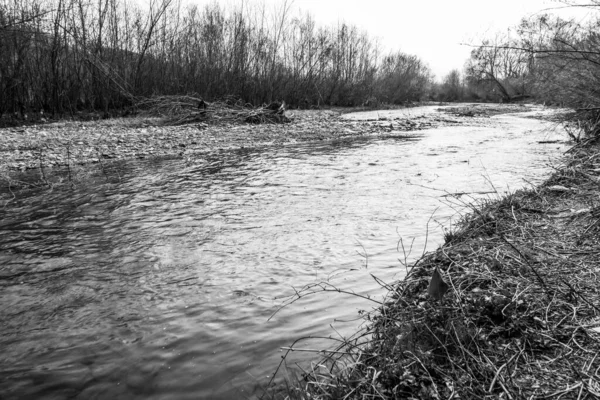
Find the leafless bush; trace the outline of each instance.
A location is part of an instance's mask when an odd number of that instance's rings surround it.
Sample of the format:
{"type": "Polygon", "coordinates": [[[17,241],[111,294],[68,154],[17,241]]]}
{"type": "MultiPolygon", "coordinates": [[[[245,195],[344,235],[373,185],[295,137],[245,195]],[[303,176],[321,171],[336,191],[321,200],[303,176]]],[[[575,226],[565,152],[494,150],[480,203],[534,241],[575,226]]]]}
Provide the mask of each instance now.
{"type": "Polygon", "coordinates": [[[143,6],[124,0],[105,0],[93,3],[82,0],[26,0],[0,3],[0,115],[7,114],[28,120],[92,110],[104,117],[114,115],[116,111],[129,109],[139,98],[200,93],[203,98],[214,101],[230,94],[256,105],[282,99],[294,106],[321,105],[359,105],[372,95],[376,83],[394,79],[401,88],[389,101],[402,102],[420,97],[429,76],[426,67],[418,59],[399,53],[393,57],[410,61],[411,65],[396,65],[389,71],[385,60],[380,66],[380,52],[374,40],[354,26],[342,24],[331,27],[318,27],[310,15],[295,15],[288,0],[270,10],[263,6],[246,4],[225,8],[215,3],[201,7],[194,5],[184,6],[174,0],[153,0],[143,6]],[[421,66],[409,77],[405,76],[413,64],[421,66]],[[415,76],[421,79],[417,86],[410,84],[415,76]]]}

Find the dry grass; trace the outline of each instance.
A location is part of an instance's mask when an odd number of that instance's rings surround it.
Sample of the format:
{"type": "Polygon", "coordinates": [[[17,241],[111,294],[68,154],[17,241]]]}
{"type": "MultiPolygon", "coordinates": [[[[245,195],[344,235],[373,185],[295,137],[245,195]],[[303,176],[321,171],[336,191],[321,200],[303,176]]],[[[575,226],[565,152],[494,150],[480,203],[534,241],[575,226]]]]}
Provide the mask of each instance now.
{"type": "Polygon", "coordinates": [[[600,214],[600,146],[589,144],[573,148],[567,155],[566,164],[539,188],[515,193],[502,199],[475,207],[447,237],[446,244],[417,262],[404,280],[398,283],[383,306],[374,314],[367,315],[367,328],[346,342],[306,373],[300,387],[277,398],[346,399],[596,399],[600,397],[600,214]],[[450,288],[441,301],[435,301],[428,294],[429,283],[436,267],[450,288]]]}

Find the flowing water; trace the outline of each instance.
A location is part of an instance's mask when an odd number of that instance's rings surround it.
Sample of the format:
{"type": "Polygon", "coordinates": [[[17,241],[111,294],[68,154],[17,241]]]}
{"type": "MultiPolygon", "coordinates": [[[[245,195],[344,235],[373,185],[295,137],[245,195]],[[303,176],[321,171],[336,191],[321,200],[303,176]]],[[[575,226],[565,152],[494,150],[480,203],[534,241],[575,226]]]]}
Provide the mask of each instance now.
{"type": "MultiPolygon", "coordinates": [[[[201,159],[136,162],[123,165],[119,180],[94,180],[63,190],[20,193],[0,211],[0,398],[153,399],[243,398],[256,396],[276,368],[285,347],[300,337],[349,335],[358,328],[358,310],[371,310],[376,304],[359,297],[330,292],[308,295],[275,313],[283,303],[306,285],[324,282],[381,300],[385,293],[369,274],[390,282],[403,276],[402,262],[420,256],[426,243],[430,251],[442,242],[443,229],[469,195],[455,199],[444,194],[514,190],[539,181],[550,172],[549,161],[566,149],[566,143],[538,143],[562,139],[549,123],[509,116],[492,117],[488,127],[457,127],[433,129],[395,138],[346,141],[222,153],[201,159]],[[397,247],[401,237],[406,252],[397,247]],[[407,247],[414,240],[411,254],[407,247]]],[[[332,346],[329,340],[316,339],[299,343],[300,347],[314,349],[332,346]]],[[[318,354],[302,353],[295,360],[317,360],[318,354]]]]}

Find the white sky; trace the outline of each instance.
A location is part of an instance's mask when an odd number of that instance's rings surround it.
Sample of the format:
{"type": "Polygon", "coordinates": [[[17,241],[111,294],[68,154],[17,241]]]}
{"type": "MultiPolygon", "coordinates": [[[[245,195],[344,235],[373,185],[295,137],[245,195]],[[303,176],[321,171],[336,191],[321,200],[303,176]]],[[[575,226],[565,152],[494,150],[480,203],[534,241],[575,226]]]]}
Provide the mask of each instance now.
{"type": "MultiPolygon", "coordinates": [[[[462,70],[471,50],[465,43],[478,43],[486,34],[491,35],[498,31],[505,31],[508,27],[518,24],[522,18],[544,10],[555,9],[564,5],[556,0],[315,0],[292,0],[293,8],[312,14],[318,24],[329,25],[345,22],[367,31],[372,38],[378,38],[385,51],[398,50],[418,56],[429,65],[438,80],[453,69],[462,70]]],[[[243,0],[248,4],[264,1],[267,6],[280,7],[285,0],[243,0]]],[[[216,0],[224,4],[239,4],[242,0],[216,0]]],[[[576,10],[570,9],[562,12],[572,14],[576,10]]],[[[196,3],[207,3],[201,0],[190,0],[196,3]]],[[[579,15],[584,13],[583,9],[578,9],[579,15]]]]}
{"type": "Polygon", "coordinates": [[[312,13],[318,21],[328,24],[341,20],[356,25],[365,30],[373,37],[379,37],[384,49],[397,50],[416,55],[428,64],[439,79],[453,69],[462,69],[470,54],[471,48],[460,43],[474,43],[486,32],[491,33],[518,23],[523,16],[547,7],[544,0],[375,0],[295,0],[293,4],[312,13]]]}

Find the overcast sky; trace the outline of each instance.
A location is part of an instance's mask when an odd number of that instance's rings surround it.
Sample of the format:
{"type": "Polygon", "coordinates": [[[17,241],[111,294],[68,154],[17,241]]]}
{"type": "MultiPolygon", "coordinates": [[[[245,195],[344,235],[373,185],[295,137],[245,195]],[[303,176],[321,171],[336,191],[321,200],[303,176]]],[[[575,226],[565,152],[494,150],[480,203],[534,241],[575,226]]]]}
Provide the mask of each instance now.
{"type": "Polygon", "coordinates": [[[371,36],[380,38],[385,49],[398,49],[404,52],[417,55],[430,66],[435,75],[439,77],[444,75],[454,68],[461,69],[470,53],[470,48],[461,44],[475,40],[487,31],[491,32],[518,23],[524,15],[532,13],[548,7],[543,0],[395,0],[295,0],[294,5],[313,14],[317,21],[327,24],[341,20],[358,26],[369,32],[371,36]]]}
{"type": "MultiPolygon", "coordinates": [[[[504,30],[510,26],[518,24],[522,18],[544,10],[553,9],[563,5],[555,0],[367,0],[293,0],[294,6],[312,14],[319,23],[334,24],[341,20],[356,25],[369,32],[371,36],[380,38],[384,48],[391,50],[398,49],[404,52],[417,55],[430,66],[435,75],[440,78],[454,68],[461,70],[470,53],[470,47],[464,43],[475,43],[486,33],[491,34],[499,30],[504,30]]],[[[276,4],[282,1],[268,0],[276,4]]]]}
{"type": "MultiPolygon", "coordinates": [[[[329,25],[343,21],[357,26],[367,31],[371,37],[378,38],[386,51],[397,50],[416,55],[428,64],[437,78],[441,78],[453,69],[462,69],[470,53],[470,47],[464,43],[475,43],[486,34],[490,34],[516,24],[524,17],[545,10],[562,6],[558,0],[368,0],[293,0],[293,8],[310,12],[318,23],[329,25]]],[[[274,7],[281,6],[284,0],[244,0],[246,4],[264,1],[267,6],[274,7]]],[[[217,0],[224,4],[238,4],[243,0],[217,0]]],[[[203,4],[213,0],[191,0],[192,3],[203,4]]]]}

